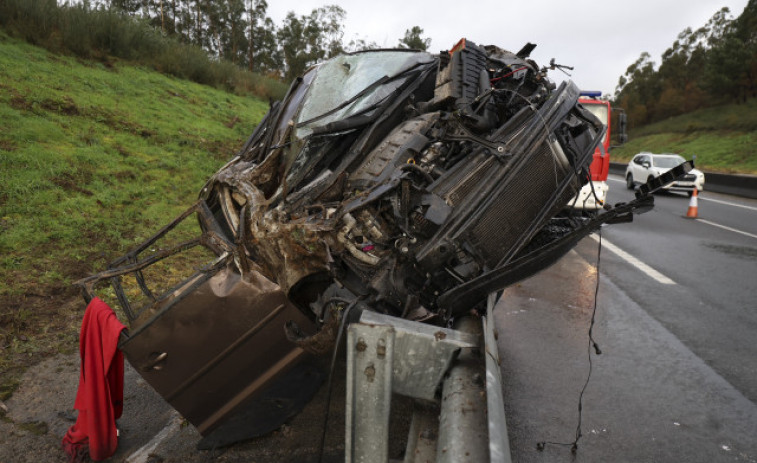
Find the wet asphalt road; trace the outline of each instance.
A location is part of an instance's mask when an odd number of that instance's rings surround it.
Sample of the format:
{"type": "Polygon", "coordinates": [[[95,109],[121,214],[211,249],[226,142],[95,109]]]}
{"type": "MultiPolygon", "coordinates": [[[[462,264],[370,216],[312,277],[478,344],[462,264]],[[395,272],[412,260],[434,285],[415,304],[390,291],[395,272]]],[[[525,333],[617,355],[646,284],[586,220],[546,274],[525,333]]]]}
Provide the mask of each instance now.
{"type": "MultiPolygon", "coordinates": [[[[583,398],[582,435],[575,457],[568,446],[547,445],[543,451],[536,450],[538,441],[573,442],[576,433],[579,395],[589,373],[588,332],[594,298],[598,241],[588,238],[554,267],[507,290],[496,314],[513,460],[519,462],[605,461],[624,462],[757,462],[757,306],[754,302],[757,267],[757,202],[706,193],[698,201],[699,219],[734,229],[729,230],[697,220],[681,218],[688,210],[689,198],[675,195],[658,195],[654,211],[638,217],[635,222],[603,228],[602,238],[659,273],[653,276],[604,246],[601,252],[599,297],[594,335],[603,353],[592,357],[592,376],[583,398]]],[[[610,202],[626,201],[632,196],[621,183],[611,182],[610,202]]]]}
{"type": "MultiPolygon", "coordinates": [[[[634,223],[607,228],[605,238],[671,279],[675,284],[662,285],[646,276],[639,277],[640,272],[610,253],[604,263],[605,271],[617,285],[708,364],[753,402],[757,402],[757,201],[704,191],[698,200],[698,216],[696,220],[682,218],[688,208],[689,199],[684,196],[671,194],[656,196],[654,211],[638,216],[634,223]]],[[[617,182],[611,182],[612,199],[626,200],[632,194],[617,182]]]]}

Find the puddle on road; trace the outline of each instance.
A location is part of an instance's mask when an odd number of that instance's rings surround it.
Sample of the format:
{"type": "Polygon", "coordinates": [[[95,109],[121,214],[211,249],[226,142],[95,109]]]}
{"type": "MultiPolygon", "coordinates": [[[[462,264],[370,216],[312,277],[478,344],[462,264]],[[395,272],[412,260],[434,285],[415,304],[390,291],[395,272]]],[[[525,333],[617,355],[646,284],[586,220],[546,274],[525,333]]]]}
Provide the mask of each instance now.
{"type": "Polygon", "coordinates": [[[757,259],[757,248],[754,247],[730,245],[717,243],[705,243],[706,246],[719,252],[750,260],[757,259]]]}

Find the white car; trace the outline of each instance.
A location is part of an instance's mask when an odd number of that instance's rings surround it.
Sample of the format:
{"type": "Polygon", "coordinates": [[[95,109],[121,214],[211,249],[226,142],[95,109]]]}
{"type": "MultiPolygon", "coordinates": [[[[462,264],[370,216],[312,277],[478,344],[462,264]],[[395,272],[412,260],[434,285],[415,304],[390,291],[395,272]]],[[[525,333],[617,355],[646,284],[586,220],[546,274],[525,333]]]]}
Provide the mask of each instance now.
{"type": "MultiPolygon", "coordinates": [[[[633,189],[636,185],[645,183],[686,161],[682,156],[674,154],[655,154],[647,152],[643,152],[634,156],[627,166],[626,173],[626,184],[628,189],[633,189]]],[[[682,178],[667,185],[662,188],[672,191],[676,191],[687,192],[690,196],[695,189],[701,192],[704,188],[705,179],[703,173],[697,169],[693,169],[682,178]]]]}

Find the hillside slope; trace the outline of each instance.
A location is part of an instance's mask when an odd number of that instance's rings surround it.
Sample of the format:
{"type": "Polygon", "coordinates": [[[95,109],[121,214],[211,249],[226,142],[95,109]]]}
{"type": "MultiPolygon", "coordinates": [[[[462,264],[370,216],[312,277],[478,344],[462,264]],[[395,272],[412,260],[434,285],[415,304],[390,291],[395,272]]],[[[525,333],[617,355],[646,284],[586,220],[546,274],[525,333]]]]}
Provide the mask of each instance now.
{"type": "Polygon", "coordinates": [[[753,99],[743,104],[734,104],[710,108],[676,117],[630,131],[628,143],[612,150],[613,161],[621,162],[630,160],[633,155],[642,151],[661,153],[669,152],[680,154],[688,159],[695,155],[697,166],[706,171],[729,173],[742,173],[757,174],[757,100],[753,99]]]}
{"type": "Polygon", "coordinates": [[[204,181],[239,149],[267,110],[268,104],[124,64],[106,65],[53,54],[0,34],[0,234],[0,362],[0,401],[12,390],[17,373],[25,364],[59,350],[75,350],[84,303],[70,282],[106,267],[106,263],[146,238],[194,202],[204,181]]]}

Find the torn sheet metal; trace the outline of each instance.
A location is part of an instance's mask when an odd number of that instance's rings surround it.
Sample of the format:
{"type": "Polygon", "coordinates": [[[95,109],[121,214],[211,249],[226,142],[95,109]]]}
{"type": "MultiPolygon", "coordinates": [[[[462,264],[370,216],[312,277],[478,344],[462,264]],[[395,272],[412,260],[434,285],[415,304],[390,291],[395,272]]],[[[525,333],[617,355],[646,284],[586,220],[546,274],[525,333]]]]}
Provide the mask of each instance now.
{"type": "Polygon", "coordinates": [[[605,127],[578,103],[579,90],[571,81],[555,86],[546,76],[547,70],[528,58],[530,44],[517,53],[462,40],[451,50],[436,54],[406,50],[367,51],[340,56],[310,69],[293,83],[283,101],[275,103],[241,150],[206,183],[195,206],[144,244],[112,264],[110,269],[80,282],[89,298],[99,281],[111,281],[132,327],[122,344],[128,358],[150,383],[204,434],[208,434],[238,408],[264,400],[264,389],[308,356],[332,351],[343,313],[367,310],[442,326],[470,310],[484,310],[486,295],[541,270],[573,247],[578,240],[604,223],[630,220],[631,214],[652,206],[648,196],[617,208],[578,216],[565,214],[566,204],[587,181],[592,155],[605,127]],[[215,258],[193,276],[159,295],[142,274],[161,260],[195,246],[205,246],[215,258]],[[168,231],[194,213],[198,216],[197,238],[153,255],[148,252],[168,231]],[[121,279],[133,274],[148,302],[133,308],[121,279]]]}

